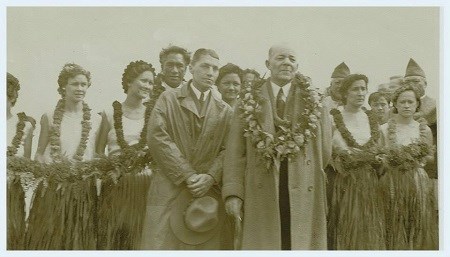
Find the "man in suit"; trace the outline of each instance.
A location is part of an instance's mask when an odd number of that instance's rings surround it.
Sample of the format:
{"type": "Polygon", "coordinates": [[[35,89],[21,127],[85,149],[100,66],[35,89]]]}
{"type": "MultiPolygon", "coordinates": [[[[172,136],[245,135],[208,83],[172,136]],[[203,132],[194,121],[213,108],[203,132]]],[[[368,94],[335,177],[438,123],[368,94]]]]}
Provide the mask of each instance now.
{"type": "MultiPolygon", "coordinates": [[[[257,125],[242,118],[250,109],[236,108],[230,131],[224,163],[222,195],[225,200],[225,206],[228,214],[243,222],[242,249],[266,250],[307,250],[327,248],[326,217],[326,201],[325,174],[323,170],[331,156],[331,128],[329,112],[319,107],[313,111],[318,117],[313,136],[305,145],[303,140],[310,132],[303,131],[296,139],[295,144],[290,146],[301,150],[290,159],[275,157],[270,159],[273,165],[265,166],[267,159],[261,155],[261,145],[265,145],[265,141],[260,141],[256,144],[251,134],[247,133],[249,127],[260,126],[266,141],[285,135],[283,129],[290,129],[298,125],[306,125],[302,112],[307,108],[305,104],[308,100],[305,94],[309,94],[297,79],[298,57],[293,48],[283,45],[277,45],[270,48],[266,67],[271,71],[271,77],[260,86],[259,93],[251,93],[260,104],[260,112],[256,113],[257,125]]],[[[310,96],[320,101],[319,95],[315,93],[310,96]]],[[[249,94],[240,101],[248,99],[249,94]]],[[[271,143],[266,150],[270,150],[271,143]]]]}
{"type": "MultiPolygon", "coordinates": [[[[190,244],[177,235],[170,227],[170,219],[174,201],[183,190],[188,190],[194,198],[202,197],[219,184],[222,178],[222,155],[228,132],[232,114],[232,108],[222,100],[219,92],[212,87],[218,75],[219,63],[219,58],[214,50],[202,48],[196,51],[189,67],[193,79],[186,84],[179,88],[163,92],[156,103],[149,121],[148,144],[152,155],[158,167],[153,176],[148,197],[148,207],[147,222],[144,228],[143,249],[154,249],[177,250],[183,249],[210,250],[219,250],[221,246],[221,234],[217,233],[213,238],[200,244],[190,244]]],[[[197,232],[198,236],[202,237],[203,233],[197,232]]]]}

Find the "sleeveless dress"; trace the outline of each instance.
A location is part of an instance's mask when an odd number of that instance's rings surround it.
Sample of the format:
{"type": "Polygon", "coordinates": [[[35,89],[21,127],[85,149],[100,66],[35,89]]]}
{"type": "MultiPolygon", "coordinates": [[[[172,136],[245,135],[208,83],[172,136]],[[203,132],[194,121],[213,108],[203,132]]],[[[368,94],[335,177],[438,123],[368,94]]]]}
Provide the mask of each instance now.
{"type": "MultiPolygon", "coordinates": [[[[52,178],[46,178],[37,186],[35,196],[31,208],[29,218],[29,222],[25,245],[26,249],[35,250],[95,250],[97,238],[96,225],[96,206],[97,196],[96,181],[94,177],[71,180],[63,179],[62,181],[52,178]]],[[[80,142],[82,127],[83,113],[74,114],[65,112],[62,118],[60,134],[61,151],[62,155],[72,160],[80,142]]],[[[100,123],[100,116],[91,111],[91,129],[88,136],[87,146],[83,156],[83,161],[88,161],[93,159],[95,151],[95,141],[100,123]]],[[[44,162],[48,164],[53,163],[50,151],[51,144],[49,140],[43,155],[44,162]]],[[[53,111],[47,113],[49,129],[53,122],[53,111]]]]}
{"type": "MultiPolygon", "coordinates": [[[[370,164],[362,165],[351,170],[343,170],[339,164],[339,160],[334,159],[334,165],[337,173],[335,177],[328,224],[329,246],[334,250],[385,250],[384,223],[383,208],[378,189],[378,177],[376,172],[370,164]]],[[[359,145],[363,145],[368,142],[371,136],[371,131],[367,114],[362,110],[355,114],[343,114],[343,120],[348,130],[359,145]]],[[[346,141],[338,130],[334,128],[333,135],[333,155],[336,156],[336,151],[344,151],[349,149],[346,141]]],[[[342,107],[339,108],[342,114],[342,107]]]]}
{"type": "MultiPolygon", "coordinates": [[[[389,168],[384,176],[380,179],[381,189],[385,203],[386,227],[386,235],[387,249],[392,250],[438,250],[438,226],[437,215],[434,208],[434,198],[431,181],[423,167],[425,163],[424,162],[412,169],[404,172],[392,167],[389,168]]],[[[396,144],[402,146],[408,146],[421,140],[428,141],[421,137],[419,122],[414,121],[410,124],[406,125],[396,124],[396,144]]],[[[394,143],[389,139],[389,122],[381,127],[383,143],[387,148],[394,147],[394,143]]],[[[426,143],[431,144],[431,139],[426,143]]]]}
{"type": "MultiPolygon", "coordinates": [[[[126,174],[120,177],[116,184],[113,180],[102,181],[101,192],[99,197],[98,210],[99,226],[98,245],[98,249],[103,250],[131,250],[138,249],[141,237],[143,220],[146,212],[146,206],[145,206],[148,188],[150,183],[151,170],[144,170],[136,174],[126,174]]],[[[140,139],[140,135],[145,123],[145,117],[138,119],[131,119],[122,114],[122,122],[124,138],[127,144],[131,146],[138,143],[140,139]]],[[[111,109],[105,112],[110,128],[107,138],[107,150],[110,157],[121,153],[121,148],[118,144],[116,131],[114,125],[114,111],[112,107],[111,109]]]]}
{"type": "MultiPolygon", "coordinates": [[[[18,250],[23,249],[24,237],[25,239],[26,222],[28,215],[31,201],[33,194],[33,185],[32,181],[34,176],[29,172],[25,172],[20,175],[20,180],[18,177],[14,178],[8,178],[7,197],[7,222],[8,226],[7,245],[7,250],[18,250]]],[[[19,118],[17,114],[13,114],[11,118],[7,120],[7,133],[6,144],[10,146],[16,134],[19,118]]],[[[24,143],[28,136],[32,136],[29,134],[33,127],[31,123],[26,121],[25,126],[23,130],[24,134],[20,144],[15,155],[17,157],[24,157],[24,143]]]]}

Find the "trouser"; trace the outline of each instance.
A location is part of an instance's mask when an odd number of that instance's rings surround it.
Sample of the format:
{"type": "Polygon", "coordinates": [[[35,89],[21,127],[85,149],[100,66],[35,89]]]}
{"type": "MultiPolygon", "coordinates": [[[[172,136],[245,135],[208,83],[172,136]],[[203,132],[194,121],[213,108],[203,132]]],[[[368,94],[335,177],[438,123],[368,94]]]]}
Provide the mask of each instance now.
{"type": "Polygon", "coordinates": [[[279,207],[280,211],[281,231],[281,243],[282,241],[281,250],[291,250],[291,241],[290,218],[290,207],[288,181],[288,160],[283,160],[280,165],[279,186],[279,207]]]}

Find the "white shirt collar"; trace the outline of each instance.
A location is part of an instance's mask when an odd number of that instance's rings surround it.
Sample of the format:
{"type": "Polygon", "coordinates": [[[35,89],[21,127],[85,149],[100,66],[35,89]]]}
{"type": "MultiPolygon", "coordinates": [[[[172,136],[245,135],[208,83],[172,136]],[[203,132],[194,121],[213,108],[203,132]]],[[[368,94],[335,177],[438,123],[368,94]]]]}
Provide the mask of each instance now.
{"type": "Polygon", "coordinates": [[[183,82],[181,83],[180,84],[180,85],[175,88],[170,87],[165,81],[162,81],[161,85],[166,89],[166,90],[171,89],[181,88],[183,86],[183,82]]]}
{"type": "Polygon", "coordinates": [[[287,97],[288,94],[291,86],[291,82],[290,82],[282,87],[279,86],[271,81],[272,91],[275,98],[276,98],[279,92],[279,90],[281,90],[283,91],[283,95],[282,100],[285,101],[286,101],[287,97]]]}
{"type": "MultiPolygon", "coordinates": [[[[200,100],[200,97],[202,92],[197,89],[193,84],[193,83],[194,82],[190,83],[190,85],[192,89],[198,100],[200,100]]],[[[203,92],[204,94],[204,101],[207,98],[211,90],[209,89],[203,92]]]]}

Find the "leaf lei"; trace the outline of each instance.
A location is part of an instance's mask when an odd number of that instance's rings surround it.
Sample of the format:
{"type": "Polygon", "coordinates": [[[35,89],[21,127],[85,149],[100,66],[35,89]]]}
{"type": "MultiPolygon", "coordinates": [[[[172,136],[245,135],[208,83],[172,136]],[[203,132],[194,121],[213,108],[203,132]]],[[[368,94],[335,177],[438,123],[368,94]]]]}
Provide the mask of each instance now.
{"type": "Polygon", "coordinates": [[[333,116],[336,127],[349,147],[361,149],[367,149],[374,146],[380,137],[380,133],[378,121],[376,116],[371,112],[367,110],[365,112],[369,119],[369,123],[371,136],[369,140],[363,145],[357,143],[350,131],[347,128],[343,119],[342,113],[337,109],[332,109],[329,113],[333,116]]]}
{"type": "Polygon", "coordinates": [[[7,146],[7,156],[10,157],[16,155],[20,146],[21,145],[24,134],[25,122],[27,118],[27,117],[24,112],[22,112],[17,114],[19,120],[16,126],[16,133],[12,140],[11,146],[7,146]]]}
{"type": "MultiPolygon", "coordinates": [[[[63,98],[58,101],[53,116],[53,125],[51,126],[50,137],[50,154],[53,160],[57,162],[62,162],[60,137],[61,133],[61,124],[64,112],[65,103],[65,99],[63,98]]],[[[82,126],[81,137],[80,142],[74,155],[73,159],[77,161],[82,161],[87,145],[88,138],[91,127],[91,123],[90,121],[91,115],[89,106],[83,101],[83,109],[82,107],[83,115],[83,119],[81,122],[82,126]]]]}
{"type": "Polygon", "coordinates": [[[317,129],[321,114],[319,110],[321,106],[319,93],[315,89],[311,88],[311,83],[310,78],[298,73],[292,81],[292,86],[295,91],[300,89],[300,97],[299,101],[302,101],[303,111],[298,114],[298,118],[296,123],[292,125],[290,121],[279,118],[277,114],[274,101],[272,103],[272,110],[275,120],[275,124],[279,129],[277,133],[273,135],[263,130],[257,118],[262,112],[262,105],[266,100],[261,95],[261,88],[266,81],[263,80],[257,83],[245,85],[243,89],[239,108],[242,112],[240,116],[244,125],[244,136],[251,139],[258,153],[262,155],[266,160],[266,167],[269,169],[273,164],[276,158],[289,160],[297,155],[315,135],[314,133],[317,129]]]}
{"type": "MultiPolygon", "coordinates": [[[[152,111],[161,93],[165,91],[164,87],[156,85],[153,89],[150,99],[146,104],[145,102],[146,108],[144,118],[144,125],[142,130],[140,134],[140,139],[136,147],[140,149],[144,148],[146,145],[148,122],[152,111]]],[[[130,147],[124,138],[123,126],[122,119],[123,114],[122,109],[122,105],[119,101],[114,101],[112,105],[113,105],[114,115],[113,113],[114,122],[114,126],[116,133],[117,141],[122,150],[130,147]]]]}
{"type": "Polygon", "coordinates": [[[432,154],[432,149],[426,142],[427,121],[424,118],[419,119],[420,124],[419,127],[420,139],[419,139],[412,143],[407,145],[399,145],[397,138],[397,122],[393,119],[388,120],[388,134],[387,136],[391,146],[387,149],[387,162],[389,166],[404,173],[408,171],[414,170],[421,166],[421,162],[423,162],[425,157],[432,154]]]}

